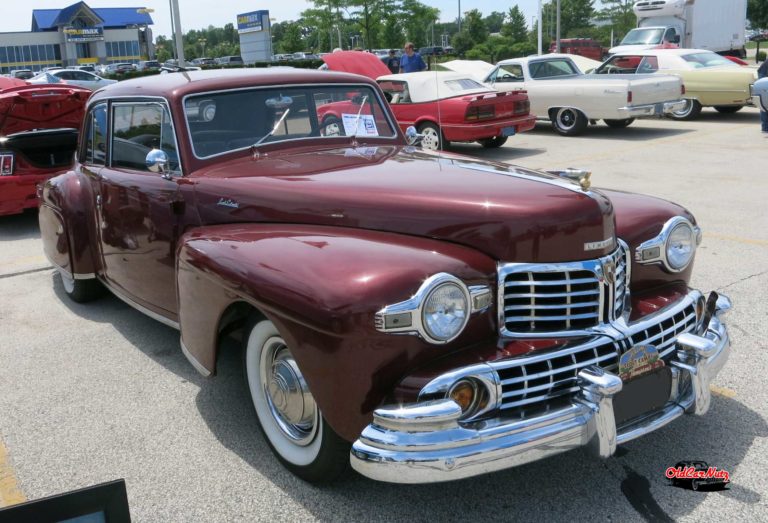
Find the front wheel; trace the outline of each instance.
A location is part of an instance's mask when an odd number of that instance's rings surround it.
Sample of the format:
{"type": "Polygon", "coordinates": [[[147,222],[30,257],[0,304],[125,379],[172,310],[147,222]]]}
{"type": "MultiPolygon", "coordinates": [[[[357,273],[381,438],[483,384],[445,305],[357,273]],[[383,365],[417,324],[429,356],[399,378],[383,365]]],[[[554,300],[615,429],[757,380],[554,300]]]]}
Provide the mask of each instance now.
{"type": "Polygon", "coordinates": [[[444,138],[440,128],[436,124],[430,123],[425,123],[419,126],[419,131],[422,136],[421,145],[423,149],[434,150],[440,150],[448,148],[448,143],[444,138]]]}
{"type": "Polygon", "coordinates": [[[636,120],[633,118],[629,118],[625,119],[620,119],[616,120],[610,119],[604,119],[605,124],[612,128],[625,128],[632,124],[636,120]]]}
{"type": "Polygon", "coordinates": [[[686,104],[681,110],[669,113],[669,115],[672,119],[684,121],[688,121],[696,119],[701,112],[702,106],[696,99],[685,99],[686,104]]]}
{"type": "Polygon", "coordinates": [[[248,334],[244,341],[244,367],[246,380],[257,417],[258,424],[272,451],[285,467],[302,479],[314,483],[330,482],[339,477],[348,467],[350,444],[340,438],[325,421],[288,346],[272,322],[253,318],[249,323],[248,334]]]}
{"type": "Polygon", "coordinates": [[[568,107],[563,108],[551,109],[550,116],[554,130],[559,134],[565,136],[576,136],[582,134],[588,125],[588,119],[580,110],[568,107]]]}
{"type": "Polygon", "coordinates": [[[77,303],[84,303],[92,301],[100,297],[104,294],[104,289],[100,282],[94,278],[92,279],[76,279],[62,271],[58,271],[65,294],[73,301],[77,303]]]}
{"type": "Polygon", "coordinates": [[[504,136],[497,136],[492,138],[482,139],[478,141],[484,148],[497,148],[502,146],[507,142],[508,137],[504,136]]]}
{"type": "Polygon", "coordinates": [[[739,111],[744,107],[742,106],[714,106],[715,109],[719,112],[723,114],[733,114],[739,111]]]}

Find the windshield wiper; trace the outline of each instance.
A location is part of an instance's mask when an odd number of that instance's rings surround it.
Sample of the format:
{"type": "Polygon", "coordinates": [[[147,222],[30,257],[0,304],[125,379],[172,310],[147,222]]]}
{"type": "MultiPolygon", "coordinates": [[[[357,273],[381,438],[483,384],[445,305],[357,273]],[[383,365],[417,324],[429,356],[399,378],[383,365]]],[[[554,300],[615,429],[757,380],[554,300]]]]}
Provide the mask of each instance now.
{"type": "Polygon", "coordinates": [[[252,145],[253,148],[261,144],[265,140],[271,136],[275,133],[286,118],[290,112],[290,108],[287,108],[280,118],[276,123],[269,133],[268,133],[252,145]]]}

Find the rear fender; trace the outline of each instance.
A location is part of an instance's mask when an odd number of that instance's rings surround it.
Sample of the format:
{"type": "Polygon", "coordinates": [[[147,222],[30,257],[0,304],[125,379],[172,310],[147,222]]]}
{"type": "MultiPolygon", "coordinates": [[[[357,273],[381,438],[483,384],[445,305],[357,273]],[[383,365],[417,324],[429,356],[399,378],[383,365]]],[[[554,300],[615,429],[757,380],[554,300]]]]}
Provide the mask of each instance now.
{"type": "Polygon", "coordinates": [[[95,232],[91,216],[91,208],[93,200],[92,189],[89,183],[72,170],[47,181],[42,187],[40,195],[41,201],[41,209],[39,218],[44,251],[50,262],[77,278],[91,278],[97,273],[99,268],[93,248],[96,244],[93,240],[95,232]]]}
{"type": "Polygon", "coordinates": [[[329,424],[341,435],[351,440],[357,437],[375,410],[409,370],[480,340],[495,339],[495,321],[491,312],[475,313],[458,339],[446,345],[431,345],[417,336],[385,334],[374,329],[374,316],[381,308],[410,298],[429,275],[445,271],[460,278],[469,285],[492,285],[495,280],[495,262],[477,251],[445,242],[373,231],[330,227],[253,224],[212,226],[193,230],[180,239],[178,257],[179,320],[185,353],[202,373],[215,372],[219,326],[223,316],[233,303],[246,302],[274,323],[287,342],[329,424]]]}

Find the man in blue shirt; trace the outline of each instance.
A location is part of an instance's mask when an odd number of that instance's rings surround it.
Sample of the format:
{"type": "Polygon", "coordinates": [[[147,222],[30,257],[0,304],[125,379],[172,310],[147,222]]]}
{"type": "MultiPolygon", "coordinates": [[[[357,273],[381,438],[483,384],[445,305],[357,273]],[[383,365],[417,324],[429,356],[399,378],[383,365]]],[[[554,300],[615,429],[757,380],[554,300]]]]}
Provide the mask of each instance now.
{"type": "Polygon", "coordinates": [[[405,73],[418,72],[426,70],[427,66],[423,60],[419,53],[415,52],[414,43],[409,42],[404,45],[404,53],[400,60],[400,72],[405,73]]]}

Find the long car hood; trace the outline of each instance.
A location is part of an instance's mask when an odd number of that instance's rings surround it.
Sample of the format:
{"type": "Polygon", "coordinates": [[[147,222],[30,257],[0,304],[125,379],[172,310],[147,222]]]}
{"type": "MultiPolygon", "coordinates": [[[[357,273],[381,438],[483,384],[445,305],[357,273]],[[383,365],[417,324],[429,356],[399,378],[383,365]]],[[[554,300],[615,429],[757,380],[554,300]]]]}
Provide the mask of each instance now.
{"type": "Polygon", "coordinates": [[[39,129],[72,128],[79,129],[82,121],[86,102],[91,94],[90,90],[73,86],[47,85],[28,85],[24,85],[0,90],[0,136],[7,136],[15,133],[39,129]]]}
{"type": "Polygon", "coordinates": [[[304,224],[359,228],[440,239],[472,247],[500,261],[544,262],[591,259],[608,253],[613,247],[586,251],[585,244],[614,238],[614,217],[610,201],[597,191],[583,192],[578,185],[554,176],[497,163],[488,163],[456,155],[438,154],[407,147],[373,147],[294,151],[258,159],[243,158],[223,163],[194,174],[199,214],[204,224],[259,222],[304,224]]]}

